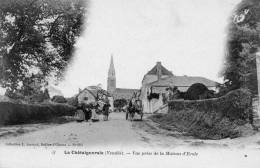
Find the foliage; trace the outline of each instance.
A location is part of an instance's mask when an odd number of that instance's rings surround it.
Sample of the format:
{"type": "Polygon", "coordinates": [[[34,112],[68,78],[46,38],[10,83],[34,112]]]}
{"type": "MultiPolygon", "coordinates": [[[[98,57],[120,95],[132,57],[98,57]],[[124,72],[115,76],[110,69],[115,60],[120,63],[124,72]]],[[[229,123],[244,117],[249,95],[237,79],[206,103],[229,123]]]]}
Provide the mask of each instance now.
{"type": "Polygon", "coordinates": [[[77,39],[82,31],[83,23],[85,12],[85,5],[83,0],[22,0],[5,0],[0,2],[0,49],[1,63],[0,84],[11,92],[22,90],[23,94],[31,94],[29,85],[26,85],[27,82],[35,78],[32,74],[37,74],[40,84],[45,83],[51,76],[58,80],[62,78],[62,74],[71,59],[75,43],[77,39]]]}
{"type": "Polygon", "coordinates": [[[123,108],[126,104],[127,106],[127,100],[125,99],[117,99],[115,100],[114,101],[114,107],[117,108],[123,108]]]}
{"type": "Polygon", "coordinates": [[[63,96],[55,95],[57,96],[53,96],[51,100],[52,102],[61,103],[67,103],[67,101],[63,96]]]}
{"type": "Polygon", "coordinates": [[[229,25],[227,44],[226,58],[224,68],[221,74],[224,78],[225,81],[223,89],[232,90],[237,89],[242,87],[247,88],[253,93],[257,93],[257,83],[256,62],[255,55],[258,50],[259,52],[260,44],[260,4],[258,0],[243,0],[238,7],[231,19],[231,23],[229,25]]]}
{"type": "Polygon", "coordinates": [[[66,99],[67,103],[68,104],[72,106],[73,106],[77,107],[78,105],[78,100],[77,96],[73,96],[75,97],[68,98],[66,99]]]}
{"type": "Polygon", "coordinates": [[[192,100],[196,100],[200,99],[200,95],[201,95],[208,91],[208,89],[204,84],[198,83],[194,83],[196,84],[191,85],[188,89],[185,96],[186,96],[185,99],[192,100]]]}
{"type": "Polygon", "coordinates": [[[203,100],[199,100],[171,101],[169,103],[169,108],[174,111],[174,110],[178,111],[186,109],[195,109],[199,111],[203,111],[207,112],[216,113],[223,115],[233,120],[236,119],[240,119],[244,120],[249,119],[249,118],[251,114],[251,93],[247,90],[243,89],[239,89],[230,92],[224,96],[217,98],[203,100]]]}
{"type": "Polygon", "coordinates": [[[240,126],[248,123],[252,123],[251,96],[251,94],[248,90],[242,89],[238,89],[240,90],[235,90],[222,97],[204,100],[175,100],[169,102],[169,113],[165,115],[156,116],[152,116],[151,119],[155,121],[160,123],[166,127],[172,126],[180,131],[186,132],[190,135],[205,139],[220,139],[229,137],[233,138],[239,136],[239,132],[236,128],[240,126]]]}
{"type": "Polygon", "coordinates": [[[71,106],[64,104],[26,104],[6,102],[0,102],[0,125],[19,124],[23,124],[42,121],[48,121],[55,118],[55,117],[68,116],[73,116],[75,112],[75,108],[71,106]]]}
{"type": "Polygon", "coordinates": [[[41,90],[41,89],[38,90],[34,89],[34,91],[29,94],[28,93],[24,94],[25,93],[21,91],[23,90],[18,90],[14,92],[8,90],[5,92],[5,96],[14,100],[16,101],[14,102],[18,102],[35,103],[41,103],[47,101],[51,100],[50,99],[49,93],[48,89],[41,90]]]}

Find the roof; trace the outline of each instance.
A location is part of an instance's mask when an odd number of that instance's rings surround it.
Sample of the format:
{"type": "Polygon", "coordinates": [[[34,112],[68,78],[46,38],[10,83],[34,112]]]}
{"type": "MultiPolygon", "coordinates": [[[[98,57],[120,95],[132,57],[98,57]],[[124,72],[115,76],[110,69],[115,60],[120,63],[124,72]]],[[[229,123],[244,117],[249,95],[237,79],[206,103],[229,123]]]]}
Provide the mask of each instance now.
{"type": "Polygon", "coordinates": [[[189,76],[173,76],[171,77],[167,77],[169,78],[162,79],[158,81],[158,80],[148,84],[149,85],[168,86],[170,85],[175,86],[184,87],[188,87],[195,83],[201,83],[208,87],[215,87],[217,84],[217,82],[211,80],[203,77],[189,76]]]}
{"type": "Polygon", "coordinates": [[[113,95],[114,99],[130,99],[133,95],[134,92],[140,92],[140,89],[136,89],[120,88],[116,88],[116,89],[113,95]]]}
{"type": "Polygon", "coordinates": [[[141,89],[136,89],[122,88],[116,88],[116,92],[132,92],[130,93],[135,92],[141,91],[139,90],[141,89]]]}
{"type": "Polygon", "coordinates": [[[173,76],[172,72],[171,72],[168,70],[162,65],[161,66],[161,62],[157,62],[157,64],[149,71],[148,71],[147,75],[157,75],[158,73],[158,69],[162,70],[161,71],[161,75],[164,75],[173,76]]]}
{"type": "Polygon", "coordinates": [[[90,86],[86,88],[79,92],[78,95],[85,91],[87,91],[92,94],[96,99],[97,97],[98,91],[100,91],[104,94],[108,96],[110,96],[110,94],[105,90],[104,90],[101,88],[97,86],[90,86]]]}

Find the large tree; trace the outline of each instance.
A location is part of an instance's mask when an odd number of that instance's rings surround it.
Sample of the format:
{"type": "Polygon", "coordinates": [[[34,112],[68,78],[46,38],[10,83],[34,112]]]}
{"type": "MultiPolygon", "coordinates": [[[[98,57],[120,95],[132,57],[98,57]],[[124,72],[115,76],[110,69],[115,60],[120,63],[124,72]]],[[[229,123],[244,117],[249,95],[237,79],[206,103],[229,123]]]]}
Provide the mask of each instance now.
{"type": "Polygon", "coordinates": [[[226,58],[225,63],[225,67],[222,74],[225,80],[225,87],[231,90],[243,87],[244,88],[250,89],[251,92],[255,94],[257,93],[257,83],[256,64],[255,53],[259,50],[260,46],[260,0],[244,0],[239,4],[232,17],[229,26],[227,44],[226,58]]]}
{"type": "Polygon", "coordinates": [[[82,32],[86,9],[86,5],[84,0],[4,0],[0,2],[0,51],[1,63],[0,84],[12,92],[25,88],[29,80],[28,78],[33,78],[43,84],[51,76],[58,80],[61,78],[64,71],[71,59],[74,49],[75,42],[82,32]]]}

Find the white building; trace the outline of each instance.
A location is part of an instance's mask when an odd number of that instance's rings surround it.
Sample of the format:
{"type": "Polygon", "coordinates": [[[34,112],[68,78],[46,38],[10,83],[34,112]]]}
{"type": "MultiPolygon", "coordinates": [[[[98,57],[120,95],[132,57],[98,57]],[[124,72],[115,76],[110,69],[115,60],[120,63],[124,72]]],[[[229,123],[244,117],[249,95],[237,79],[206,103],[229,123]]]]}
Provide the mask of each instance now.
{"type": "Polygon", "coordinates": [[[179,90],[183,92],[187,90],[192,84],[197,83],[201,83],[208,87],[208,89],[215,90],[217,85],[217,83],[211,80],[207,79],[203,77],[186,76],[175,76],[172,72],[168,70],[163,66],[162,66],[161,62],[157,62],[157,63],[148,73],[144,75],[142,82],[141,93],[141,97],[143,105],[143,109],[145,113],[153,113],[163,106],[163,96],[166,92],[166,88],[170,87],[177,86],[179,90]]]}

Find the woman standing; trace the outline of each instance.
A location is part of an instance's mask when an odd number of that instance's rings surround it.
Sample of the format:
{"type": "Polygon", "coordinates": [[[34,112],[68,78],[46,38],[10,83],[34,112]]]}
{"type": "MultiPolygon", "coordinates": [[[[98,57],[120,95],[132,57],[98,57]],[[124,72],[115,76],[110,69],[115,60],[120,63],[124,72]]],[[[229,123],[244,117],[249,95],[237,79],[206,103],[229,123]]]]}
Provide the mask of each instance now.
{"type": "Polygon", "coordinates": [[[99,121],[99,118],[97,113],[96,113],[99,107],[99,104],[96,102],[94,102],[93,105],[93,107],[91,111],[92,111],[92,121],[94,122],[99,121]]]}
{"type": "Polygon", "coordinates": [[[79,104],[76,109],[75,118],[77,122],[81,122],[85,120],[85,117],[84,108],[83,104],[79,104]]]}

